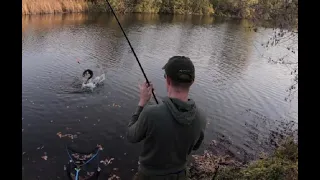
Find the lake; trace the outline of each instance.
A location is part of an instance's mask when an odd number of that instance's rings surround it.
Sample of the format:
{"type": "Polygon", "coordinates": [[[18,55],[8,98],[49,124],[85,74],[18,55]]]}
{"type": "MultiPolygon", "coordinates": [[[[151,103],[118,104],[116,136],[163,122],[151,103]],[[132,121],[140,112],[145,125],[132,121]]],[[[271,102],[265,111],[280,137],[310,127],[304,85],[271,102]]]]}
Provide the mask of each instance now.
{"type": "MultiPolygon", "coordinates": [[[[124,137],[128,123],[138,103],[138,84],[145,81],[133,54],[114,17],[108,14],[67,14],[63,15],[23,16],[22,21],[22,164],[23,179],[63,179],[64,174],[63,167],[68,161],[65,145],[72,142],[86,148],[100,144],[104,147],[100,159],[115,158],[112,164],[103,168],[104,176],[115,174],[124,179],[129,179],[136,171],[141,144],[129,144],[124,137]],[[81,91],[82,73],[85,69],[92,69],[95,76],[105,73],[106,77],[105,83],[92,91],[81,91]],[[77,135],[73,140],[67,137],[59,138],[57,133],[77,135]],[[47,154],[48,160],[40,158],[47,154]]],[[[272,33],[272,29],[260,29],[257,33],[246,28],[251,24],[244,20],[225,20],[212,17],[129,14],[118,16],[149,79],[154,85],[158,100],[166,96],[164,73],[161,68],[171,56],[182,55],[190,57],[196,67],[196,80],[192,87],[190,96],[207,115],[208,122],[203,145],[196,153],[202,153],[215,139],[216,147],[212,150],[218,154],[231,154],[244,161],[250,160],[263,151],[269,152],[272,148],[272,134],[283,131],[286,127],[298,123],[297,98],[290,102],[284,100],[289,93],[285,91],[292,83],[290,69],[283,65],[271,64],[261,54],[271,53],[260,45],[272,33]]],[[[280,55],[284,50],[277,48],[271,52],[280,55]]],[[[153,99],[150,103],[155,103],[153,99]]]]}

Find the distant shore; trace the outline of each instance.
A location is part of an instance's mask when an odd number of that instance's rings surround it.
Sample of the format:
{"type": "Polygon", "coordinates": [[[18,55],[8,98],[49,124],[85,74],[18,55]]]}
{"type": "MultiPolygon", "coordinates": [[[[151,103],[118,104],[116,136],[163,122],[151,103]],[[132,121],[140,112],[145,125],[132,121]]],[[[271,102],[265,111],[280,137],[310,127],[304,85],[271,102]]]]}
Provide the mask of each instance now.
{"type": "MultiPolygon", "coordinates": [[[[74,13],[97,12],[108,12],[109,8],[105,0],[22,0],[22,15],[45,14],[68,13],[74,13]]],[[[190,7],[185,7],[177,9],[172,10],[173,4],[169,3],[165,3],[160,1],[152,0],[141,0],[138,4],[134,4],[133,0],[131,4],[125,4],[125,0],[109,0],[110,4],[112,5],[113,9],[119,13],[156,13],[179,14],[203,14],[210,15],[215,14],[211,4],[210,5],[209,0],[204,0],[208,2],[204,6],[197,10],[192,8],[190,3],[190,7]]]]}
{"type": "Polygon", "coordinates": [[[103,12],[104,9],[106,9],[106,5],[104,8],[100,7],[102,4],[102,2],[95,4],[90,1],[82,0],[22,0],[22,15],[48,14],[67,13],[76,13],[94,11],[99,12],[103,12]]]}

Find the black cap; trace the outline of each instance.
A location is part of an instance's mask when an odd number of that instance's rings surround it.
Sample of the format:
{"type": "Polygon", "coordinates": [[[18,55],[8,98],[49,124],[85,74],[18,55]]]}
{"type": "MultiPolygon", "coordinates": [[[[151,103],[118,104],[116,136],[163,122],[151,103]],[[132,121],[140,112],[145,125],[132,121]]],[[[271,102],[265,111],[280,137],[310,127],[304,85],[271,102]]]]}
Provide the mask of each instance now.
{"type": "Polygon", "coordinates": [[[193,64],[189,57],[181,56],[174,56],[172,57],[171,57],[162,69],[164,69],[167,76],[168,76],[173,80],[177,82],[188,83],[194,81],[195,77],[195,69],[193,64]]]}

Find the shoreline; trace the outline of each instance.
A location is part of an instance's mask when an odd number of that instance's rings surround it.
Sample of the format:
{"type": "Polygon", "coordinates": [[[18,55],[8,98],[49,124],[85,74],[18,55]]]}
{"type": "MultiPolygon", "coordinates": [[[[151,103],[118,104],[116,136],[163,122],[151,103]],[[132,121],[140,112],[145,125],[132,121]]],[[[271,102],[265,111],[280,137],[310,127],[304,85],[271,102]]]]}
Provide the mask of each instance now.
{"type": "Polygon", "coordinates": [[[187,168],[188,175],[190,180],[196,180],[201,179],[205,180],[220,179],[229,180],[236,179],[240,180],[255,179],[273,179],[296,180],[298,179],[298,143],[293,137],[290,136],[278,141],[278,145],[275,150],[269,153],[261,153],[259,157],[252,160],[248,162],[242,162],[237,160],[233,157],[228,155],[215,155],[209,150],[205,150],[203,154],[192,155],[192,159],[190,163],[187,168]]]}
{"type": "MultiPolygon", "coordinates": [[[[34,15],[57,14],[85,13],[100,13],[111,12],[105,0],[22,0],[22,16],[34,15]]],[[[172,7],[176,5],[171,4],[167,4],[164,2],[156,4],[152,1],[143,0],[142,2],[137,3],[125,4],[124,1],[108,0],[116,13],[121,14],[135,13],[142,14],[159,14],[182,15],[215,15],[214,9],[208,0],[200,7],[193,7],[193,4],[189,4],[179,8],[172,7]]],[[[227,17],[233,17],[232,15],[227,17]]]]}

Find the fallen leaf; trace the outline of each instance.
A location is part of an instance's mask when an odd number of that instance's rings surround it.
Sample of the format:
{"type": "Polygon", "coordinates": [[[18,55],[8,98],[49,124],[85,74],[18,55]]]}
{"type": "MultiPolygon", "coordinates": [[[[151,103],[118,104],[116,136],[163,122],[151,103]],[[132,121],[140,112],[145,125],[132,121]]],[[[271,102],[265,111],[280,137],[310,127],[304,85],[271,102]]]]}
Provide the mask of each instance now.
{"type": "Polygon", "coordinates": [[[73,156],[73,157],[77,159],[79,158],[79,155],[76,153],[75,153],[71,155],[73,156]]]}
{"type": "Polygon", "coordinates": [[[115,159],[113,158],[109,159],[108,161],[107,157],[105,160],[101,160],[100,163],[104,164],[106,166],[113,163],[111,162],[115,159]]]}
{"type": "Polygon", "coordinates": [[[61,139],[62,137],[62,136],[61,132],[58,132],[57,134],[61,139]]]}
{"type": "Polygon", "coordinates": [[[57,133],[57,134],[60,138],[65,137],[70,137],[68,138],[73,139],[77,138],[77,137],[76,133],[75,135],[70,134],[66,134],[64,135],[60,132],[57,133]]]}
{"type": "Polygon", "coordinates": [[[119,169],[117,168],[113,168],[114,171],[117,171],[119,169]]]}
{"type": "Polygon", "coordinates": [[[108,178],[108,180],[112,180],[116,179],[116,180],[120,179],[120,177],[113,174],[112,176],[108,178]]]}
{"type": "Polygon", "coordinates": [[[43,146],[39,147],[38,146],[37,150],[43,149],[45,147],[43,146]]]}
{"type": "Polygon", "coordinates": [[[217,141],[216,140],[212,140],[210,144],[211,145],[217,146],[215,145],[217,145],[217,141]]]}
{"type": "Polygon", "coordinates": [[[48,156],[45,155],[45,156],[40,157],[45,160],[47,160],[48,156]]]}
{"type": "Polygon", "coordinates": [[[75,153],[71,155],[73,156],[73,157],[78,160],[82,161],[87,160],[93,156],[93,154],[84,155],[80,156],[79,154],[75,153]]]}
{"type": "Polygon", "coordinates": [[[89,176],[91,176],[95,173],[93,172],[87,172],[88,177],[89,176]]]}
{"type": "Polygon", "coordinates": [[[99,147],[99,150],[103,150],[103,149],[102,145],[97,144],[97,147],[99,147]]]}

